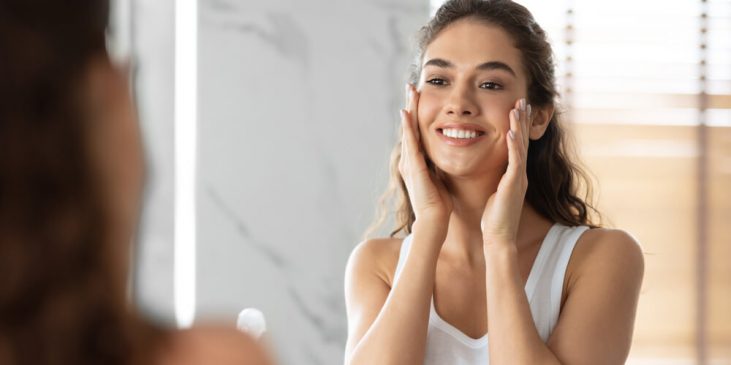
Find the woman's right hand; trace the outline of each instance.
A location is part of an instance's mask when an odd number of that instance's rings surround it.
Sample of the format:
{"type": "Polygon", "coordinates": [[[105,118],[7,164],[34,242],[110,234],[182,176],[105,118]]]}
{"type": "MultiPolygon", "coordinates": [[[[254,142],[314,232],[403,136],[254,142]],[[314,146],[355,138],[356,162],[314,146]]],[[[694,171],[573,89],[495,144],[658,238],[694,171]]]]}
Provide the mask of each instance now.
{"type": "Polygon", "coordinates": [[[407,108],[401,110],[402,135],[401,150],[401,156],[398,167],[407,189],[411,205],[418,223],[427,222],[435,227],[444,227],[445,231],[452,211],[452,200],[442,180],[436,176],[427,166],[424,149],[422,147],[417,116],[417,109],[419,94],[412,84],[407,84],[406,88],[408,99],[407,108]]]}

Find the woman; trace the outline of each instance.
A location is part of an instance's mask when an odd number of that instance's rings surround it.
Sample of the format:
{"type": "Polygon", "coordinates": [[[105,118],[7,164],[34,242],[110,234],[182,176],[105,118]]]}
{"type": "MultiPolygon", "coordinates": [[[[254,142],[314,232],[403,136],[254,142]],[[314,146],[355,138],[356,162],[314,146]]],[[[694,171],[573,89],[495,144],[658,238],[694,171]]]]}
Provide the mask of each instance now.
{"type": "Polygon", "coordinates": [[[623,364],[628,354],[643,271],[643,258],[638,243],[624,231],[599,228],[591,222],[588,211],[592,207],[578,196],[578,179],[582,176],[568,156],[554,101],[556,94],[551,51],[543,31],[524,7],[507,0],[452,0],[443,5],[421,32],[419,65],[408,88],[409,104],[401,113],[402,137],[392,160],[392,187],[402,199],[396,203],[396,227],[390,238],[366,240],[351,255],[346,272],[346,301],[349,325],[346,364],[623,364]],[[403,240],[394,237],[400,232],[408,234],[403,240]]]}
{"type": "Polygon", "coordinates": [[[128,257],[139,210],[143,176],[143,165],[139,132],[124,75],[110,64],[105,47],[108,2],[101,0],[76,1],[73,6],[66,2],[33,0],[0,0],[0,191],[0,364],[14,365],[89,364],[269,364],[268,360],[253,340],[235,330],[212,327],[178,331],[165,330],[148,323],[127,302],[128,257]]]}

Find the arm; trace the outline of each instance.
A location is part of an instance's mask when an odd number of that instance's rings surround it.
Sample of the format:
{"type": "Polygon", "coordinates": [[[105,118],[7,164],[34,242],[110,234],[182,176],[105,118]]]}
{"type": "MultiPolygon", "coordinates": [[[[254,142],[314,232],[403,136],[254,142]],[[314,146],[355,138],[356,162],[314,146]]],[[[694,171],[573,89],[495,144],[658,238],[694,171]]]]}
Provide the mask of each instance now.
{"type": "Polygon", "coordinates": [[[548,342],[549,347],[563,364],[624,364],[630,349],[637,306],[644,270],[644,258],[639,244],[625,232],[613,230],[592,230],[584,234],[588,242],[576,248],[574,254],[577,264],[574,277],[569,277],[568,295],[559,320],[548,342]]]}
{"type": "Polygon", "coordinates": [[[437,259],[447,232],[447,227],[452,208],[451,199],[443,184],[432,176],[428,170],[419,139],[417,115],[418,92],[408,84],[409,100],[408,110],[401,110],[402,128],[401,154],[398,167],[408,193],[408,197],[416,219],[412,227],[412,244],[398,280],[395,280],[391,289],[384,274],[378,275],[377,267],[379,255],[373,253],[376,242],[367,242],[356,249],[349,261],[346,276],[346,305],[348,314],[349,330],[345,359],[346,364],[377,364],[382,365],[395,364],[402,365],[423,364],[431,297],[434,285],[437,259]]]}
{"type": "Polygon", "coordinates": [[[398,280],[390,289],[383,274],[377,273],[377,245],[382,242],[368,241],[360,245],[352,254],[347,266],[345,290],[349,333],[346,347],[345,364],[423,364],[431,294],[433,289],[437,257],[443,239],[438,232],[420,227],[417,222],[415,227],[412,246],[398,280]]]}
{"type": "MultiPolygon", "coordinates": [[[[511,131],[507,134],[508,166],[495,194],[489,198],[482,218],[488,309],[488,333],[496,334],[490,338],[489,347],[491,363],[499,365],[508,364],[622,364],[626,358],[629,350],[638,297],[644,269],[643,257],[638,245],[630,236],[620,231],[592,230],[583,235],[573,253],[570,265],[576,267],[569,276],[568,294],[555,329],[547,344],[543,343],[536,330],[519,274],[515,239],[527,186],[526,165],[529,135],[539,128],[531,119],[531,108],[521,99],[510,115],[511,131]]],[[[543,120],[548,120],[545,110],[540,112],[543,120]]]]}
{"type": "Polygon", "coordinates": [[[162,349],[156,364],[167,365],[198,365],[202,364],[241,365],[270,365],[274,364],[271,357],[266,352],[262,345],[247,335],[231,328],[212,326],[197,326],[190,329],[171,333],[171,338],[166,347],[162,349]]]}
{"type": "Polygon", "coordinates": [[[644,268],[642,252],[634,239],[622,231],[593,230],[584,234],[572,257],[573,274],[568,278],[567,295],[559,320],[547,344],[539,337],[531,316],[530,310],[519,275],[514,245],[493,246],[486,249],[488,315],[490,319],[488,332],[501,334],[490,338],[491,364],[624,364],[629,351],[636,309],[644,268]]]}

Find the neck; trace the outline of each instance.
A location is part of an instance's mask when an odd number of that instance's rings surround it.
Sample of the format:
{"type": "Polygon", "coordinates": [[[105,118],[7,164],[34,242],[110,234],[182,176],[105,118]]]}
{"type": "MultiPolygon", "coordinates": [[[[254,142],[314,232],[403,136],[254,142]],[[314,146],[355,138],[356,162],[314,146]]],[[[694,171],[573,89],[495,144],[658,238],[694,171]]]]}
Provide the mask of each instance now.
{"type": "MultiPolygon", "coordinates": [[[[481,229],[481,220],[487,200],[496,192],[501,176],[487,176],[480,179],[469,178],[449,177],[448,186],[453,199],[453,211],[450,218],[447,236],[442,251],[446,253],[471,262],[478,262],[483,259],[483,241],[481,229]]],[[[516,245],[519,251],[542,240],[548,230],[552,227],[553,222],[541,215],[528,203],[524,202],[517,234],[516,245]]]]}

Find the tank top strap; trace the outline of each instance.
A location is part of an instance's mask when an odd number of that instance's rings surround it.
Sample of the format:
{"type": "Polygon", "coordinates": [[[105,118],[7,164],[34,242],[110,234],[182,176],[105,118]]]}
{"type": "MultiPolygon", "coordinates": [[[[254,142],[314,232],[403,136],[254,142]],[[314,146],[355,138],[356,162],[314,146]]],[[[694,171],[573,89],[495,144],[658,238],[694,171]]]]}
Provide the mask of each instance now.
{"type": "Polygon", "coordinates": [[[394,277],[393,281],[396,282],[402,270],[408,254],[410,248],[412,235],[410,234],[404,238],[401,245],[399,256],[396,269],[394,273],[394,277]]]}
{"type": "Polygon", "coordinates": [[[552,269],[551,264],[552,259],[551,257],[560,243],[560,237],[562,225],[554,224],[549,230],[543,240],[533,263],[524,289],[529,302],[532,301],[539,283],[544,276],[544,272],[552,269]]]}
{"type": "Polygon", "coordinates": [[[564,281],[568,264],[574,249],[579,239],[583,233],[590,228],[586,226],[576,226],[574,227],[567,227],[562,233],[560,249],[551,282],[550,293],[550,310],[553,315],[549,317],[551,318],[550,328],[553,329],[556,324],[560,310],[564,281]]]}

